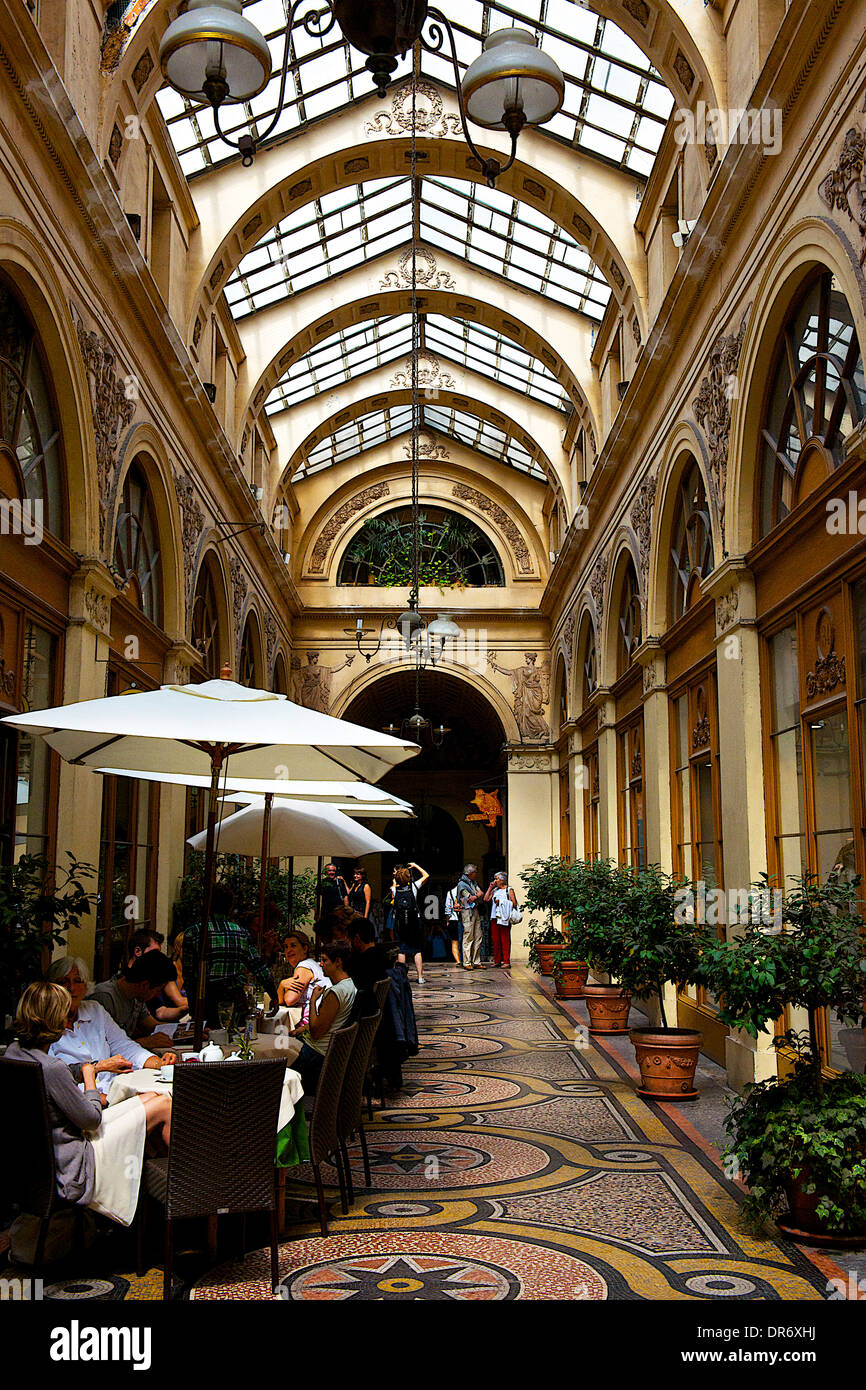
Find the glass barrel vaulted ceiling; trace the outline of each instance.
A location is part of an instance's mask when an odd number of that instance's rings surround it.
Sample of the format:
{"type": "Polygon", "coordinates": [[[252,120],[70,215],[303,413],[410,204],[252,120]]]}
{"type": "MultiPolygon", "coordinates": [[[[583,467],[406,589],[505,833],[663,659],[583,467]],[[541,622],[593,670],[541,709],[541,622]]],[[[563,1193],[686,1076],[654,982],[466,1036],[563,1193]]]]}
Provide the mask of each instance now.
{"type": "MultiPolygon", "coordinates": [[[[418,178],[418,213],[413,223],[412,180],[406,175],[378,179],[326,193],[271,228],[240,262],[224,288],[231,314],[240,321],[417,240],[597,323],[602,319],[611,289],[588,252],[546,215],[501,191],[431,172],[418,178]]],[[[514,25],[529,28],[566,75],[566,95],[562,110],[539,133],[634,175],[636,189],[650,171],[674,100],[647,58],[615,24],[572,0],[522,0],[513,6],[478,0],[443,0],[454,28],[461,74],[477,55],[488,32],[514,25]]],[[[264,407],[271,417],[407,357],[411,349],[411,319],[405,314],[348,326],[294,362],[271,391],[264,407]]],[[[346,44],[336,28],[320,39],[303,29],[303,15],[317,7],[309,0],[292,29],[286,105],[270,144],[372,95],[372,81],[363,56],[346,44]]],[[[493,329],[427,312],[422,319],[422,347],[447,364],[469,369],[543,405],[567,413],[572,403],[561,385],[536,357],[493,329]]],[[[211,111],[163,88],[157,98],[183,169],[194,185],[196,176],[238,156],[216,134],[211,111]]],[[[452,436],[481,453],[543,480],[542,466],[510,435],[480,417],[439,405],[425,405],[422,428],[452,436]]],[[[295,474],[297,479],[406,433],[412,428],[410,407],[396,406],[352,421],[316,445],[295,474]]],[[[269,38],[275,75],[264,92],[247,104],[224,107],[221,122],[230,136],[266,125],[276,106],[288,0],[244,0],[244,13],[269,38]]],[[[453,89],[453,68],[442,57],[420,50],[419,74],[453,89]]],[[[395,85],[412,74],[408,60],[397,69],[395,85]]]]}

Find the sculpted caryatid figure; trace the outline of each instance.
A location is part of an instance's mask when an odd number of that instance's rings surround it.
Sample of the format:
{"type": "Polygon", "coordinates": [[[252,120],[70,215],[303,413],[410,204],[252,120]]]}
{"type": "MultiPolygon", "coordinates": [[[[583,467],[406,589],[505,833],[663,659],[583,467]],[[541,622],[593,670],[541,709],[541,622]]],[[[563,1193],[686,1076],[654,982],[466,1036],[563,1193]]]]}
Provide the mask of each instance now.
{"type": "Polygon", "coordinates": [[[496,664],[496,652],[491,652],[487,658],[492,669],[511,679],[513,695],[513,711],[523,740],[548,740],[550,736],[548,724],[544,716],[544,705],[549,702],[550,668],[549,660],[545,660],[541,667],[537,666],[537,652],[525,652],[525,666],[509,669],[496,664]]]}
{"type": "Polygon", "coordinates": [[[299,659],[294,658],[292,663],[294,672],[297,703],[323,714],[329,714],[330,710],[332,679],[334,675],[352,664],[354,656],[349,654],[341,665],[332,668],[319,665],[319,651],[308,651],[307,656],[307,665],[302,668],[299,659]]]}

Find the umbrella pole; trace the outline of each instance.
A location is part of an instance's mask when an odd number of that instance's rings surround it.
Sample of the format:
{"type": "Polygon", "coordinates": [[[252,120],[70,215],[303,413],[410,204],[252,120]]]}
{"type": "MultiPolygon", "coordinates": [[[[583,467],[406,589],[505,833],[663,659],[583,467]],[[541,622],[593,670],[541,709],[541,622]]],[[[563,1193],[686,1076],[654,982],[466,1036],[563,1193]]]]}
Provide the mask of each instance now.
{"type": "Polygon", "coordinates": [[[293,885],[294,863],[294,857],[290,855],[289,860],[288,893],[287,912],[289,929],[291,930],[293,926],[293,885]]]}
{"type": "Polygon", "coordinates": [[[265,914],[266,884],[267,864],[269,852],[271,810],[273,799],[273,793],[265,793],[265,800],[262,831],[261,868],[257,942],[258,951],[261,956],[263,945],[263,938],[265,914]]]}
{"type": "Polygon", "coordinates": [[[200,1050],[203,1042],[205,999],[207,981],[207,968],[208,944],[213,887],[215,872],[215,837],[218,809],[218,798],[219,780],[223,759],[222,748],[211,748],[211,780],[208,805],[201,926],[198,969],[194,1014],[194,1047],[196,1051],[200,1050]]]}

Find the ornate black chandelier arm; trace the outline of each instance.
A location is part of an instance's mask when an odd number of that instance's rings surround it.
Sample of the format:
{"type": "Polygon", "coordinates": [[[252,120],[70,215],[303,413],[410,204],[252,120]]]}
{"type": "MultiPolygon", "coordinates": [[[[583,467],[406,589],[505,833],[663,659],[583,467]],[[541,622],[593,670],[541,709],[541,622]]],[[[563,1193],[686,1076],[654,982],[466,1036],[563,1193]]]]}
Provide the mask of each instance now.
{"type": "Polygon", "coordinates": [[[419,37],[421,45],[430,53],[441,54],[444,39],[443,28],[448,37],[454,73],[459,112],[464,138],[471,152],[480,165],[482,173],[489,187],[493,188],[498,177],[509,170],[515,162],[519,135],[525,124],[525,114],[520,110],[505,113],[504,121],[511,140],[511,154],[504,164],[496,158],[486,158],[481,155],[470,134],[453,29],[447,16],[437,8],[431,6],[428,10],[425,24],[429,23],[429,31],[426,38],[423,29],[419,37]]]}
{"type": "MultiPolygon", "coordinates": [[[[280,81],[279,95],[273,117],[265,130],[254,137],[247,132],[240,136],[236,142],[229,138],[221,129],[219,109],[223,99],[215,100],[211,98],[216,132],[225,144],[241,153],[243,166],[248,167],[252,164],[257,148],[267,140],[275,129],[283,113],[290,58],[292,32],[296,24],[298,13],[311,0],[293,0],[286,24],[284,50],[280,81]]],[[[336,25],[336,13],[329,3],[303,17],[303,28],[312,37],[324,38],[336,25]]]]}

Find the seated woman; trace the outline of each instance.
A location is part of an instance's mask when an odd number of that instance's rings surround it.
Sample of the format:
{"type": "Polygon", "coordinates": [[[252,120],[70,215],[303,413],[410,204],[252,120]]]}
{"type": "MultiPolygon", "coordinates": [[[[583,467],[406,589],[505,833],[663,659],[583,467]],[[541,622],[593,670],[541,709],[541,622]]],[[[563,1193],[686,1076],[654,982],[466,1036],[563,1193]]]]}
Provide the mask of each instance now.
{"type": "Polygon", "coordinates": [[[351,945],[341,942],[335,942],[322,947],[321,964],[328,983],[315,986],[311,994],[309,1024],[292,1031],[295,1037],[301,1036],[303,1040],[299,1052],[289,1066],[300,1073],[305,1092],[309,1094],[314,1091],[326,1056],[332,1033],[348,1022],[354,1004],[357,991],[347,969],[351,955],[351,945]]]}
{"type": "Polygon", "coordinates": [[[302,1009],[302,1024],[309,1020],[309,1003],[313,990],[317,985],[325,983],[325,976],[319,963],[312,959],[310,940],[303,931],[291,931],[284,940],[284,957],[293,974],[282,980],[278,987],[278,1005],[302,1009]]]}
{"type": "Polygon", "coordinates": [[[115,1075],[138,1069],[158,1069],[164,1064],[174,1063],[177,1059],[173,1052],[164,1052],[159,1056],[147,1050],[125,1033],[100,1004],[84,998],[88,988],[89,973],[85,964],[80,958],[66,956],[53,961],[49,971],[49,980],[63,985],[71,997],[68,1022],[58,1038],[49,1048],[50,1054],[76,1069],[90,1061],[95,1065],[97,1089],[106,1094],[115,1075]]]}
{"type": "Polygon", "coordinates": [[[96,1066],[92,1060],[81,1061],[83,1093],[75,1083],[70,1067],[48,1051],[65,1031],[72,1003],[70,993],[59,984],[38,982],[27,987],[19,1000],[14,1026],[17,1040],[7,1048],[6,1059],[35,1063],[42,1066],[55,1159],[56,1185],[59,1196],[68,1203],[89,1206],[124,1224],[130,1224],[137,1204],[140,1171],[146,1133],[151,1133],[167,1146],[170,1138],[171,1097],[148,1091],[103,1111],[106,1102],[96,1083],[96,1066]],[[129,1163],[130,1155],[138,1158],[137,1166],[129,1163]]]}

